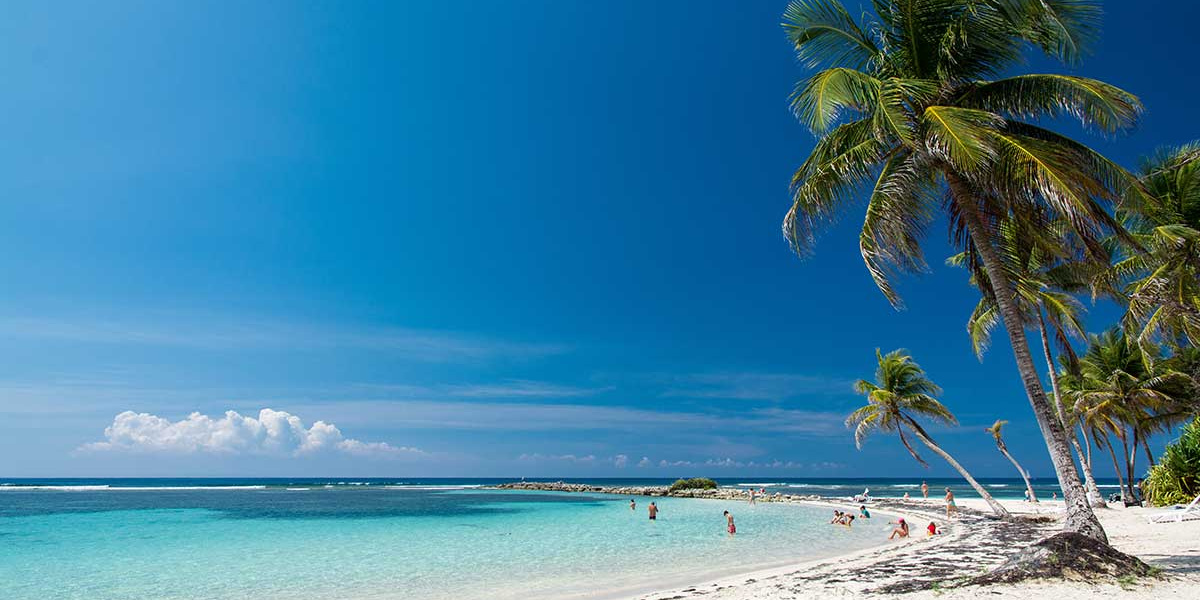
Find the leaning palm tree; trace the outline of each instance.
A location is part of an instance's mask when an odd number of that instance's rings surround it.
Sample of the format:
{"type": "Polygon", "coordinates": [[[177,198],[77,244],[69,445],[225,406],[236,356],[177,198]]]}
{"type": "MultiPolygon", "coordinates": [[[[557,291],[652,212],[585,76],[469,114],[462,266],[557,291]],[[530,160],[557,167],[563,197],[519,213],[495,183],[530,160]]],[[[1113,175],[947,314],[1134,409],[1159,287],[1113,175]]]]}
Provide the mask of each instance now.
{"type": "Polygon", "coordinates": [[[1005,420],[998,420],[990,427],[985,429],[988,433],[992,435],[1000,451],[1014,466],[1022,477],[1026,486],[1029,496],[1030,501],[1034,502],[1038,502],[1037,496],[1029,478],[1028,472],[1022,468],[1008,450],[1006,445],[1003,440],[1001,429],[1009,422],[1005,420]]]}
{"type": "Polygon", "coordinates": [[[1039,219],[1064,220],[1094,261],[1109,262],[1101,238],[1121,230],[1104,205],[1128,185],[1129,174],[1087,147],[1039,125],[1063,114],[1079,118],[1084,124],[1110,133],[1134,126],[1142,107],[1135,96],[1098,80],[1060,74],[1031,74],[992,79],[1021,65],[1028,45],[1069,63],[1076,62],[1099,27],[1099,6],[1089,0],[874,0],[874,15],[855,20],[839,0],[792,0],[784,15],[784,26],[801,61],[820,70],[799,84],[792,99],[795,113],[820,139],[792,179],[793,203],[784,220],[783,233],[797,254],[809,255],[818,230],[846,209],[864,187],[871,186],[860,242],[861,253],[878,287],[895,306],[901,303],[889,280],[897,272],[925,269],[921,240],[937,213],[949,215],[956,243],[983,267],[995,290],[1000,317],[1009,335],[1024,387],[1047,446],[1066,500],[1065,528],[1103,541],[1107,538],[1083,491],[1063,426],[1042,388],[1013,296],[1015,289],[994,246],[995,223],[1012,217],[1040,226],[1039,219]]]}
{"type": "Polygon", "coordinates": [[[952,426],[958,422],[949,410],[934,397],[940,393],[940,388],[929,379],[921,368],[905,350],[896,350],[886,355],[877,350],[876,383],[860,379],[855,385],[856,392],[866,396],[868,403],[853,412],[846,420],[846,425],[854,428],[855,443],[859,448],[873,431],[896,432],[905,448],[923,466],[929,466],[911,445],[905,434],[906,429],[932,451],[940,456],[956,470],[990,506],[998,517],[1007,518],[1009,514],[956,460],[937,444],[915,418],[920,415],[952,426]]]}
{"type": "MultiPolygon", "coordinates": [[[[1054,406],[1065,431],[1071,431],[1060,391],[1050,340],[1052,334],[1061,355],[1072,363],[1077,359],[1070,338],[1085,338],[1081,319],[1083,306],[1068,290],[1075,291],[1085,287],[1087,278],[1079,273],[1073,260],[1081,255],[1061,242],[1068,237],[1068,228],[1061,223],[1051,223],[1047,229],[1026,228],[1025,223],[1010,219],[999,223],[995,237],[996,249],[1008,271],[1016,292],[1012,299],[1019,309],[1025,328],[1038,330],[1052,388],[1054,406]]],[[[974,268],[969,282],[981,291],[981,299],[968,320],[967,328],[975,353],[981,360],[990,343],[992,331],[1001,319],[994,291],[981,264],[970,264],[970,253],[962,252],[947,259],[947,264],[974,268]]],[[[1089,502],[1095,507],[1107,507],[1080,443],[1073,433],[1067,433],[1067,438],[1079,459],[1089,502]]]]}
{"type": "Polygon", "coordinates": [[[1134,335],[1146,358],[1152,361],[1160,342],[1177,349],[1183,343],[1200,347],[1200,141],[1161,151],[1144,161],[1139,172],[1139,185],[1130,187],[1122,206],[1122,221],[1145,252],[1130,252],[1129,256],[1117,261],[1110,273],[1111,278],[1128,283],[1119,297],[1128,301],[1128,309],[1123,323],[1127,331],[1134,335]]]}

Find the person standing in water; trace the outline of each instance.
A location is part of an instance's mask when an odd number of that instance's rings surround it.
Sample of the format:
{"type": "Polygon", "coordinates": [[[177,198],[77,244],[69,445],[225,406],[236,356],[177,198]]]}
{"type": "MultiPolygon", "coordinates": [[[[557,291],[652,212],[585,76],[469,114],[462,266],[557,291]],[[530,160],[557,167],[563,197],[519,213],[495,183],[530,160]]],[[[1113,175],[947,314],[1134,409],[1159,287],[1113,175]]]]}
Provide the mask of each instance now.
{"type": "Polygon", "coordinates": [[[648,506],[648,510],[649,520],[656,520],[658,509],[655,502],[652,501],[648,506]]]}
{"type": "Polygon", "coordinates": [[[947,487],[945,499],[946,503],[946,515],[948,520],[953,512],[957,512],[957,507],[955,502],[954,495],[950,488],[947,487]]]}
{"type": "Polygon", "coordinates": [[[736,534],[736,528],[733,515],[729,511],[725,510],[723,514],[727,520],[727,530],[729,535],[732,536],[736,534]]]}
{"type": "Polygon", "coordinates": [[[636,504],[635,499],[631,499],[629,504],[631,511],[636,511],[636,504]]]}
{"type": "Polygon", "coordinates": [[[750,491],[750,495],[749,504],[751,505],[755,505],[756,499],[756,490],[752,488],[750,491]]]}
{"type": "Polygon", "coordinates": [[[921,485],[921,490],[924,498],[928,500],[928,494],[929,488],[926,481],[923,481],[921,485]]]}

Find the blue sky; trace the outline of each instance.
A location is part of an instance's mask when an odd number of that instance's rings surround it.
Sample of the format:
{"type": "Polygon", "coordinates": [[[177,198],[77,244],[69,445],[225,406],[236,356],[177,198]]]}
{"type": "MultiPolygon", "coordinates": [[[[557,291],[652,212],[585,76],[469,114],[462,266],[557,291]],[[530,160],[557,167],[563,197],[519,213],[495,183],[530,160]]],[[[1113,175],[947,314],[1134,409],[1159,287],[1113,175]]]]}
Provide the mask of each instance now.
{"type": "MultiPolygon", "coordinates": [[[[979,475],[1010,476],[1011,468],[981,431],[996,418],[1009,419],[1009,444],[1036,475],[1052,473],[1006,345],[998,343],[981,364],[971,353],[963,325],[976,299],[961,273],[936,263],[951,252],[938,225],[927,245],[934,271],[900,285],[909,309],[894,312],[871,283],[856,250],[858,213],[827,233],[809,262],[792,256],[779,232],[790,175],[812,146],[812,137],[788,114],[787,95],[805,70],[795,62],[778,24],[785,2],[628,2],[121,3],[110,7],[10,3],[0,24],[0,118],[7,141],[0,152],[0,476],[220,475],[573,476],[777,475],[782,476],[948,476],[942,464],[924,472],[889,438],[873,439],[859,452],[840,421],[858,402],[850,383],[873,372],[874,348],[908,347],[938,383],[963,427],[936,431],[938,439],[979,475]]],[[[1192,140],[1198,83],[1184,62],[1198,50],[1190,29],[1200,9],[1182,1],[1146,8],[1110,1],[1103,40],[1077,73],[1107,80],[1139,95],[1148,107],[1142,127],[1129,137],[1088,140],[1127,166],[1156,146],[1192,140]]],[[[1109,326],[1118,312],[1102,304],[1088,320],[1093,331],[1109,326]]],[[[1034,70],[1060,72],[1065,68],[1034,59],[1034,70]]]]}

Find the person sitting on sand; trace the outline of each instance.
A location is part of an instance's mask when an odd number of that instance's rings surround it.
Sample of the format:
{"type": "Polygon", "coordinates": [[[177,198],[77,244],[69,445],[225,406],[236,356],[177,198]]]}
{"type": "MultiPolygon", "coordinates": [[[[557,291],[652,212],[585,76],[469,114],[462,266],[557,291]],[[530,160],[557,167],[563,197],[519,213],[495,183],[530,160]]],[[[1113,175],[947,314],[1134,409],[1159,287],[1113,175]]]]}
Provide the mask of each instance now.
{"type": "Polygon", "coordinates": [[[928,536],[933,536],[938,534],[939,532],[934,522],[930,522],[927,527],[928,536]]]}
{"type": "Polygon", "coordinates": [[[946,502],[946,515],[948,520],[950,517],[952,512],[957,512],[958,510],[955,502],[954,495],[950,488],[945,488],[946,492],[945,500],[946,502]]]}
{"type": "Polygon", "coordinates": [[[924,500],[928,498],[928,493],[929,489],[928,485],[926,481],[923,481],[921,485],[921,489],[923,496],[924,500]]]}
{"type": "Polygon", "coordinates": [[[736,534],[736,528],[733,515],[729,511],[725,510],[723,514],[727,520],[727,530],[729,535],[732,536],[736,534]]]}
{"type": "Polygon", "coordinates": [[[892,532],[888,539],[891,540],[898,536],[902,538],[908,537],[909,533],[909,529],[908,525],[904,519],[900,518],[896,523],[897,527],[892,532]]]}
{"type": "Polygon", "coordinates": [[[866,508],[863,504],[860,508],[860,518],[870,519],[871,517],[870,512],[866,508]]]}
{"type": "Polygon", "coordinates": [[[649,520],[656,520],[657,514],[659,509],[656,505],[656,503],[652,501],[648,507],[649,520]]]}
{"type": "Polygon", "coordinates": [[[910,498],[910,496],[908,492],[905,492],[903,496],[904,501],[905,500],[909,500],[910,498]]]}

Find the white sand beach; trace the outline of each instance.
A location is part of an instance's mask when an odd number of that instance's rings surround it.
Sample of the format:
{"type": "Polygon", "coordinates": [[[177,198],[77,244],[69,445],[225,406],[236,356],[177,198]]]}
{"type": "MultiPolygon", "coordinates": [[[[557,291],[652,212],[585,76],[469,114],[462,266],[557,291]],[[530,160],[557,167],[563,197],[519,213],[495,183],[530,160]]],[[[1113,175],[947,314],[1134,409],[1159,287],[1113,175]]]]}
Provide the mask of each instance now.
{"type": "MultiPolygon", "coordinates": [[[[890,584],[916,580],[951,581],[989,571],[1028,544],[1058,531],[1057,521],[1031,525],[1014,525],[987,518],[968,509],[988,510],[981,499],[958,499],[959,505],[969,511],[946,522],[943,502],[941,500],[885,501],[878,511],[903,515],[913,526],[913,537],[844,557],[757,572],[688,587],[637,596],[637,600],[679,600],[690,598],[733,600],[780,600],[833,597],[856,598],[890,584]],[[930,520],[945,528],[944,535],[925,536],[924,527],[930,520]]],[[[952,588],[942,586],[891,595],[898,598],[951,600],[984,597],[1006,599],[1054,598],[1058,600],[1082,600],[1094,598],[1200,599],[1200,520],[1177,523],[1148,523],[1147,516],[1165,509],[1116,507],[1097,511],[1113,546],[1162,570],[1161,577],[1107,582],[1064,580],[952,588]]],[[[1005,507],[1014,514],[1035,514],[1058,518],[1062,509],[1061,500],[1032,504],[1016,500],[1003,500],[1005,507]]]]}

